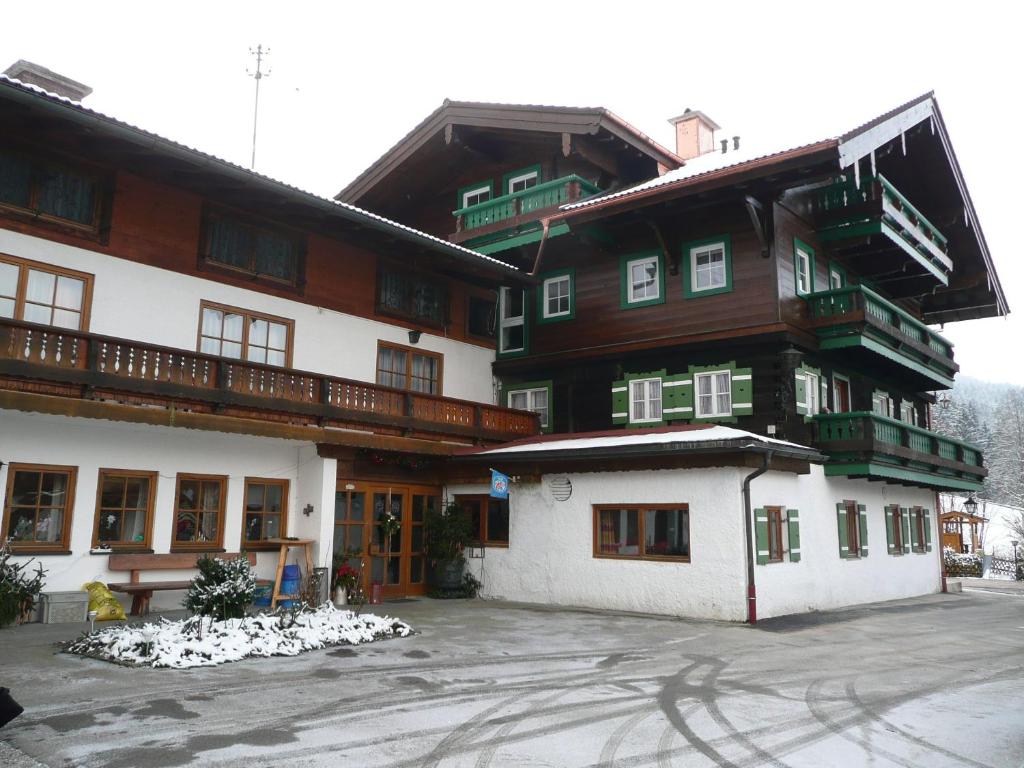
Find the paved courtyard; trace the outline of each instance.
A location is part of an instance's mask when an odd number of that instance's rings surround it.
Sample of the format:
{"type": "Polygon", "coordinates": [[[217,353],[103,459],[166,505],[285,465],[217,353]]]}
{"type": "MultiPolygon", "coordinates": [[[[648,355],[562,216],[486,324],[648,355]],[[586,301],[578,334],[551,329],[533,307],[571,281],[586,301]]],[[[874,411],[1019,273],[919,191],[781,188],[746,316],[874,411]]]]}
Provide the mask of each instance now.
{"type": "Polygon", "coordinates": [[[897,766],[1018,768],[1024,764],[1024,595],[964,592],[745,626],[480,602],[425,600],[387,604],[385,610],[412,623],[421,633],[411,638],[186,671],[131,669],[53,653],[53,642],[75,635],[76,628],[33,625],[0,632],[0,684],[10,687],[27,712],[0,732],[0,737],[47,766],[388,766],[433,768],[503,766],[897,766]]]}

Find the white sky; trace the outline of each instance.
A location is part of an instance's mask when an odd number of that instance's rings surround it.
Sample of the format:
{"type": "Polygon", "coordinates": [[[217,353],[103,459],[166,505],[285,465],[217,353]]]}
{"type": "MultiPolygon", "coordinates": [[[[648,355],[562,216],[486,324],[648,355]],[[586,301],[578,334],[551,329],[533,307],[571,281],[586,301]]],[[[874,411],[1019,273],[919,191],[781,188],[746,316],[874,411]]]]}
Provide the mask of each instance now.
{"type": "Polygon", "coordinates": [[[967,322],[946,327],[965,375],[1020,384],[1024,379],[1024,266],[1016,236],[1023,165],[1017,150],[1024,112],[1016,84],[1024,69],[1018,19],[1009,3],[864,2],[850,3],[652,3],[518,2],[511,5],[450,0],[444,3],[217,3],[17,3],[5,8],[0,43],[0,71],[19,57],[34,61],[94,87],[86,105],[246,166],[251,152],[253,81],[246,76],[249,46],[269,46],[271,74],[262,84],[256,169],[314,192],[332,196],[445,99],[608,107],[671,149],[674,137],[666,120],[688,107],[705,111],[728,131],[769,151],[835,135],[928,90],[935,90],[1012,309],[1011,318],[967,322]]]}

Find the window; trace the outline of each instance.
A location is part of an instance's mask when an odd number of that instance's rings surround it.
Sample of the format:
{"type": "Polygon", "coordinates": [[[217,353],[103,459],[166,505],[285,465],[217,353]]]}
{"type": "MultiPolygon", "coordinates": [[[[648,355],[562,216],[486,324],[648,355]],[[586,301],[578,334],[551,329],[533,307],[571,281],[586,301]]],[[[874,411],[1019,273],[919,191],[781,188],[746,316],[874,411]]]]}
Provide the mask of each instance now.
{"type": "Polygon", "coordinates": [[[8,478],[5,498],[3,534],[14,552],[67,552],[70,548],[70,536],[74,491],[77,471],[76,467],[12,464],[8,467],[8,478]]]}
{"type": "Polygon", "coordinates": [[[207,262],[256,276],[294,285],[298,282],[301,255],[304,249],[300,240],[297,236],[259,226],[223,214],[208,214],[205,221],[205,240],[204,257],[207,262]]]}
{"type": "Polygon", "coordinates": [[[222,548],[224,511],[227,478],[222,476],[178,474],[177,482],[172,550],[197,549],[218,550],[222,548]]]}
{"type": "Polygon", "coordinates": [[[268,540],[283,538],[287,529],[287,507],[289,483],[285,480],[246,478],[244,491],[245,505],[241,548],[245,550],[262,549],[277,549],[275,544],[267,544],[268,540]]]}
{"type": "Polygon", "coordinates": [[[626,506],[599,505],[594,507],[594,557],[604,558],[650,559],[690,561],[689,513],[687,504],[661,505],[648,505],[626,506]]]}
{"type": "Polygon", "coordinates": [[[258,314],[245,310],[202,302],[199,338],[199,352],[213,355],[282,367],[291,365],[291,341],[293,333],[293,324],[291,320],[258,314]]]}
{"type": "Polygon", "coordinates": [[[917,412],[912,402],[901,401],[900,410],[900,420],[911,425],[917,425],[917,412]]]}
{"type": "Polygon", "coordinates": [[[662,418],[662,383],[660,378],[633,380],[629,382],[630,402],[630,423],[660,422],[662,418]]]}
{"type": "Polygon", "coordinates": [[[551,385],[549,381],[542,384],[532,385],[514,385],[518,388],[507,391],[506,407],[522,410],[532,411],[540,416],[540,424],[543,429],[551,429],[550,409],[551,385]]]}
{"type": "Polygon", "coordinates": [[[470,335],[488,339],[495,339],[496,304],[494,300],[471,295],[468,299],[467,330],[470,335]]]}
{"type": "Polygon", "coordinates": [[[525,314],[525,291],[515,288],[501,287],[499,297],[499,324],[500,328],[499,345],[499,353],[525,352],[526,343],[525,314]]]}
{"type": "Polygon", "coordinates": [[[768,541],[768,558],[769,562],[781,562],[783,558],[784,547],[783,546],[783,515],[781,507],[767,507],[768,541]]]}
{"type": "Polygon", "coordinates": [[[420,351],[412,348],[379,341],[377,360],[377,383],[386,386],[429,394],[441,394],[443,355],[420,351]]]}
{"type": "Polygon", "coordinates": [[[846,378],[837,374],[833,376],[833,384],[834,412],[838,413],[851,412],[851,407],[850,382],[846,378]]]}
{"type": "Polygon", "coordinates": [[[121,470],[100,470],[97,493],[96,518],[92,543],[94,547],[105,545],[113,549],[148,549],[151,544],[151,531],[158,476],[156,472],[121,470]]]}
{"type": "Polygon", "coordinates": [[[625,308],[648,305],[663,302],[663,273],[660,255],[654,254],[634,258],[624,257],[622,263],[623,298],[622,305],[625,308]]]}
{"type": "Polygon", "coordinates": [[[730,241],[727,237],[711,240],[685,244],[684,249],[685,262],[683,271],[684,295],[689,298],[722,293],[730,291],[732,287],[730,241]]]}
{"type": "Polygon", "coordinates": [[[798,239],[794,240],[794,255],[796,282],[796,291],[798,295],[806,295],[814,292],[814,251],[805,243],[798,239]]]}
{"type": "Polygon", "coordinates": [[[495,499],[488,496],[456,496],[455,500],[469,518],[471,526],[471,537],[476,541],[489,546],[507,547],[509,543],[509,501],[505,499],[495,499]]]}
{"type": "Polygon", "coordinates": [[[358,555],[366,552],[367,543],[365,534],[366,524],[366,492],[354,490],[354,484],[348,483],[347,490],[335,492],[333,551],[335,555],[351,554],[354,559],[348,563],[354,567],[359,567],[358,555]]]}
{"type": "Polygon", "coordinates": [[[872,396],[872,410],[875,414],[891,418],[893,417],[893,401],[887,392],[876,390],[872,396]]]}
{"type": "Polygon", "coordinates": [[[12,319],[73,330],[86,330],[92,283],[91,275],[0,255],[0,318],[12,319]]]}
{"type": "Polygon", "coordinates": [[[94,176],[66,165],[47,161],[3,149],[0,153],[0,207],[26,212],[43,219],[93,229],[98,227],[100,200],[99,183],[94,176]]]}
{"type": "Polygon", "coordinates": [[[543,280],[541,289],[540,304],[541,316],[537,319],[541,322],[559,319],[568,319],[574,317],[573,294],[573,275],[571,271],[551,276],[543,280]]]}
{"type": "Polygon", "coordinates": [[[818,374],[808,371],[804,371],[804,400],[805,414],[811,416],[820,413],[820,378],[818,374]]]}
{"type": "Polygon", "coordinates": [[[926,531],[926,514],[924,508],[920,507],[914,507],[911,512],[910,523],[912,530],[912,534],[911,541],[914,553],[922,553],[926,551],[927,534],[926,531]]]}
{"type": "Polygon", "coordinates": [[[512,194],[523,191],[537,186],[540,182],[540,165],[529,168],[521,169],[505,175],[503,187],[506,194],[512,194]]]}
{"type": "Polygon", "coordinates": [[[889,508],[889,513],[891,517],[891,541],[890,554],[894,554],[899,555],[903,554],[903,526],[904,522],[903,517],[903,510],[897,505],[891,505],[889,508]]]}
{"type": "Polygon", "coordinates": [[[850,499],[836,504],[838,521],[840,557],[845,558],[866,558],[868,554],[867,525],[866,510],[865,506],[850,499]]]}
{"type": "Polygon", "coordinates": [[[400,316],[432,325],[441,326],[445,322],[447,313],[447,294],[445,288],[439,283],[401,268],[382,265],[378,273],[378,312],[400,316]]]}
{"type": "Polygon", "coordinates": [[[732,412],[731,383],[731,373],[727,371],[718,371],[714,372],[695,374],[695,380],[697,397],[696,412],[697,417],[713,417],[730,416],[732,412]]]}
{"type": "Polygon", "coordinates": [[[845,271],[839,266],[833,263],[829,265],[829,288],[832,290],[836,290],[845,287],[847,280],[845,271]]]}
{"type": "Polygon", "coordinates": [[[474,186],[460,191],[459,200],[459,208],[465,208],[482,203],[487,202],[492,198],[492,188],[490,182],[474,186]]]}

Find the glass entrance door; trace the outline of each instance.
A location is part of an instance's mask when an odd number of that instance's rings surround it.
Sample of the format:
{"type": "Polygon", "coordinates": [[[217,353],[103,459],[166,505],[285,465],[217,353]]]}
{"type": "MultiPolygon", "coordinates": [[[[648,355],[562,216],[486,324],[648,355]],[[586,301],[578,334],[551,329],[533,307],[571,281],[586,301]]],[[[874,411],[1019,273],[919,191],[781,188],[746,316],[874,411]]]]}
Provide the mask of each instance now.
{"type": "Polygon", "coordinates": [[[401,488],[377,488],[372,491],[372,518],[373,530],[371,534],[372,551],[370,582],[383,585],[385,596],[395,596],[406,594],[403,588],[404,576],[403,561],[407,559],[407,548],[404,544],[408,516],[405,509],[407,496],[401,488]],[[402,525],[396,534],[385,536],[381,524],[388,512],[402,525]]]}

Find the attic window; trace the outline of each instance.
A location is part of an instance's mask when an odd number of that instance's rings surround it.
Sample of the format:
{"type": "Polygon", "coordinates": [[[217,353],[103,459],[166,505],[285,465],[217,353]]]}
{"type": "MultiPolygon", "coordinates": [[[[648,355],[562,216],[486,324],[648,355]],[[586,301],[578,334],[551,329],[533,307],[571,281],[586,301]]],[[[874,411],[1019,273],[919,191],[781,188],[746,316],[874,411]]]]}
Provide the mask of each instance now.
{"type": "Polygon", "coordinates": [[[461,192],[461,207],[465,208],[483,203],[491,200],[492,191],[489,184],[477,187],[461,192]]]}
{"type": "Polygon", "coordinates": [[[76,168],[8,151],[0,151],[0,206],[28,212],[42,219],[96,229],[99,217],[99,186],[95,177],[76,168]]]}
{"type": "Polygon", "coordinates": [[[218,214],[209,214],[206,221],[204,257],[208,263],[238,271],[252,276],[295,285],[298,280],[300,260],[303,248],[299,239],[289,234],[255,225],[234,217],[218,214]]]}

